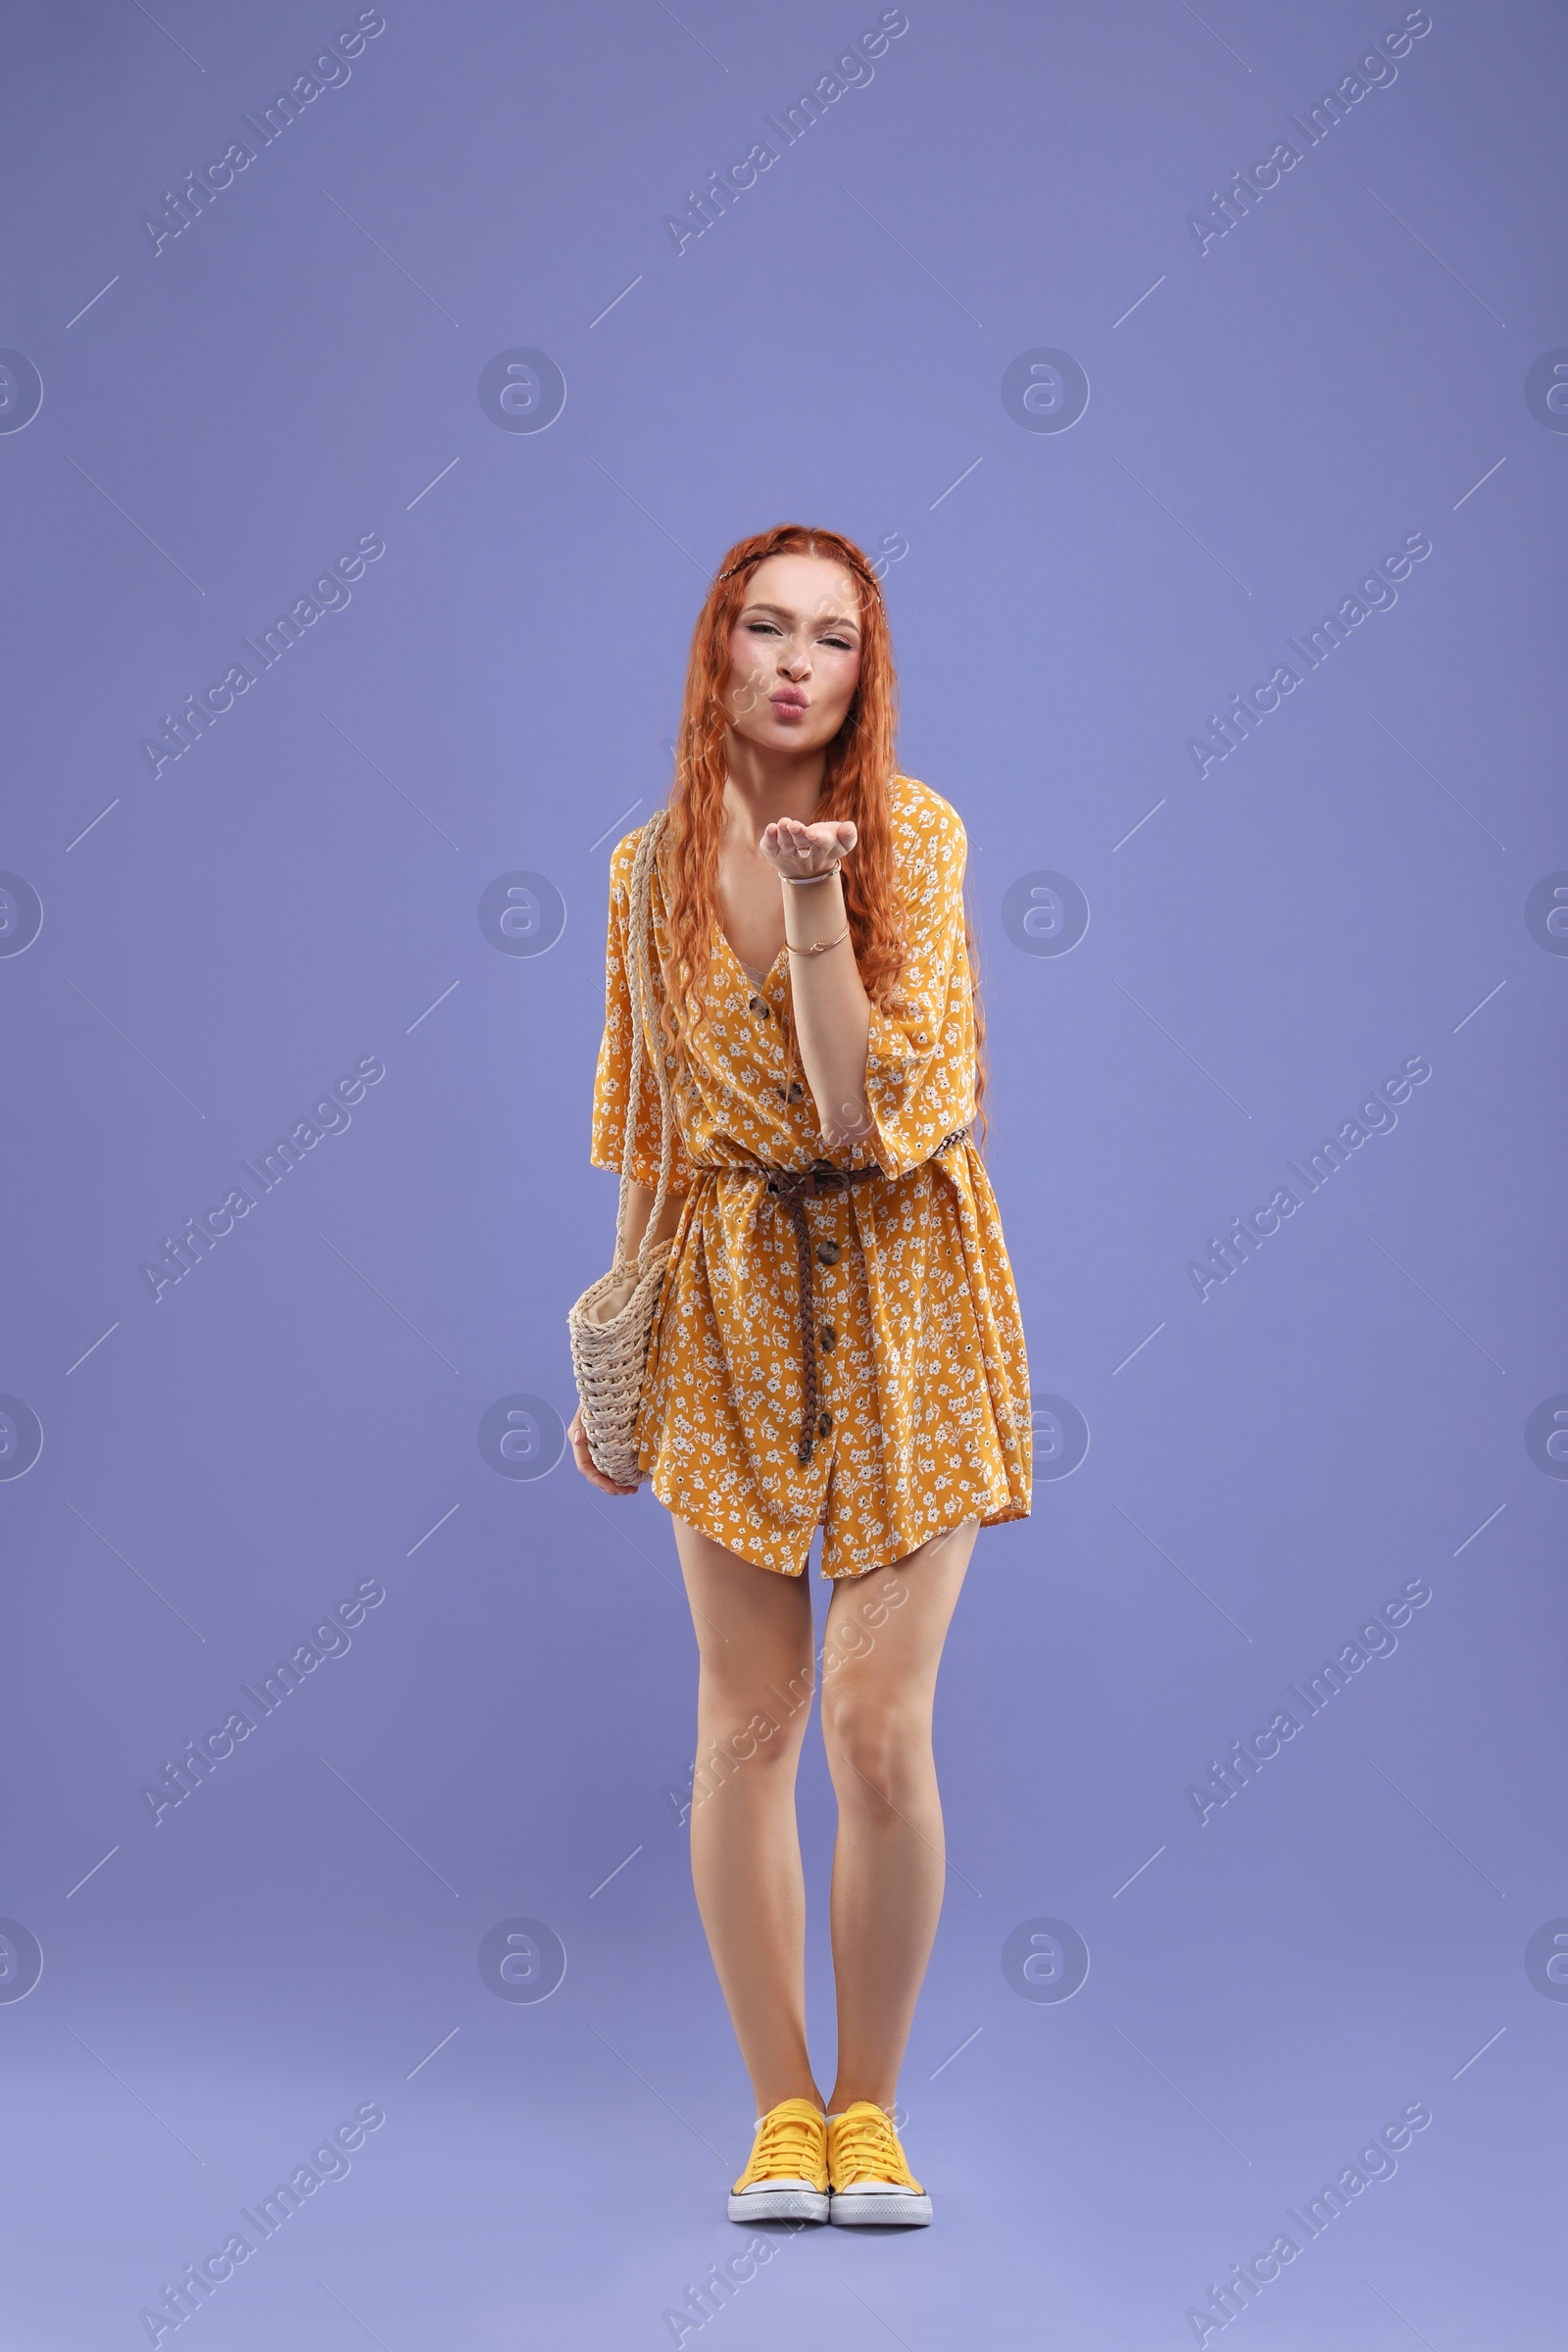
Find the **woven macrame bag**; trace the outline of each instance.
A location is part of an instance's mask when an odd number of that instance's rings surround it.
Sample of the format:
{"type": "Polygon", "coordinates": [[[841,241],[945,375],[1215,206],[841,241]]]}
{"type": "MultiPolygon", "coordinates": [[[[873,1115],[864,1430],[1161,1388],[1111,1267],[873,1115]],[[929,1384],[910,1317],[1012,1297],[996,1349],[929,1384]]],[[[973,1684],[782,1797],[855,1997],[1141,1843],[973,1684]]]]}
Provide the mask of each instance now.
{"type": "Polygon", "coordinates": [[[665,1204],[671,1169],[673,1126],[670,1085],[655,1001],[650,945],[650,886],[657,845],[666,820],[662,810],[643,828],[632,869],[627,939],[632,1046],[613,1266],[582,1294],[568,1314],[569,1341],[585,1437],[595,1467],[619,1486],[639,1486],[650,1474],[639,1466],[635,1431],[651,1335],[672,1240],[650,1244],[665,1204]],[[655,1200],[636,1259],[625,1256],[625,1230],[644,1058],[653,1061],[660,1094],[662,1128],[660,1171],[655,1200]]]}

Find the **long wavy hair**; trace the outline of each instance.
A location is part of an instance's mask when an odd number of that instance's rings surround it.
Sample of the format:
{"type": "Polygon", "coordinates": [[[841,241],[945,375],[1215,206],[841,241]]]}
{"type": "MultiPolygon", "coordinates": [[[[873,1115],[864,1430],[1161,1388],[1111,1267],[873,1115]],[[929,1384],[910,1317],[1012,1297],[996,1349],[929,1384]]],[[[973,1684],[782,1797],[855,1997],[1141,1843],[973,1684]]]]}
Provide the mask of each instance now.
{"type": "MultiPolygon", "coordinates": [[[[694,628],[678,733],[669,823],[659,853],[674,985],[666,991],[661,1018],[669,1048],[678,1054],[707,1018],[718,858],[723,828],[730,638],[758,564],[780,553],[819,556],[840,564],[856,582],[859,595],[861,659],[856,692],[839,732],[827,747],[822,791],[812,821],[851,819],[858,828],[857,846],[841,869],[846,911],[861,982],[878,1010],[893,1012],[907,948],[904,906],[893,844],[889,788],[896,771],[897,679],[882,590],[863,551],[839,532],[787,523],[743,539],[728,549],[694,628]]],[[[965,922],[976,1029],[977,1105],[985,1084],[984,1022],[975,977],[976,943],[966,910],[965,922]]]]}

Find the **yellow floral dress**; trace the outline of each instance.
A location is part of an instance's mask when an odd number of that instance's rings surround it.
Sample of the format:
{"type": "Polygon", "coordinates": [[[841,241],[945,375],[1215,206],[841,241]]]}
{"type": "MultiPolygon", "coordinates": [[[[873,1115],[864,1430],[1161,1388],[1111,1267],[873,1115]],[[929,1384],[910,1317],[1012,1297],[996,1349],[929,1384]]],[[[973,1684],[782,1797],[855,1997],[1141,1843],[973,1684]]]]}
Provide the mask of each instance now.
{"type": "MultiPolygon", "coordinates": [[[[658,1498],[680,1518],[746,1559],[783,1574],[802,1574],[815,1527],[824,1526],[822,1574],[834,1579],[865,1573],[974,1517],[988,1525],[1028,1516],[1033,1473],[1027,1367],[1018,1304],[995,1199],[975,1143],[960,1132],[974,1119],[975,1033],[961,901],[966,840],[957,812],[926,785],[899,775],[891,786],[892,826],[910,942],[893,1016],[872,1008],[865,1081],[875,1134],[829,1152],[809,1090],[782,1033],[790,981],[785,952],[756,987],[714,920],[709,1023],[672,1072],[676,1131],[671,1190],[686,1195],[652,1337],[637,1424],[638,1456],[658,1498]],[[807,1393],[796,1223],[764,1179],[768,1170],[808,1171],[815,1161],[847,1170],[875,1165],[881,1175],[808,1198],[818,1415],[808,1460],[798,1443],[807,1393]]],[[[620,1169],[627,1117],[632,1014],[626,973],[630,876],[639,834],[621,840],[612,859],[606,1022],[596,1077],[591,1156],[594,1166],[620,1169]]],[[[660,1113],[655,1072],[645,1064],[635,1117],[634,1176],[652,1189],[659,1178],[660,1113]]],[[[667,953],[662,877],[656,865],[651,892],[655,960],[662,974],[667,953]]]]}

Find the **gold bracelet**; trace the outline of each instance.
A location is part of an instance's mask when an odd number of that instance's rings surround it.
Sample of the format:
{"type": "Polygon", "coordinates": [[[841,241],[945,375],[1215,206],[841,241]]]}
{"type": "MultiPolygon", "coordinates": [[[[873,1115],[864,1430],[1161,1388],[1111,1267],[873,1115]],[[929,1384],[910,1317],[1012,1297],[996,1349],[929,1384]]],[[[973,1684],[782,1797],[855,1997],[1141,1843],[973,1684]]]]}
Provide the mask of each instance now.
{"type": "Polygon", "coordinates": [[[832,939],[814,943],[808,946],[798,947],[786,940],[787,953],[808,956],[816,956],[840,944],[849,937],[849,925],[832,939]]]}

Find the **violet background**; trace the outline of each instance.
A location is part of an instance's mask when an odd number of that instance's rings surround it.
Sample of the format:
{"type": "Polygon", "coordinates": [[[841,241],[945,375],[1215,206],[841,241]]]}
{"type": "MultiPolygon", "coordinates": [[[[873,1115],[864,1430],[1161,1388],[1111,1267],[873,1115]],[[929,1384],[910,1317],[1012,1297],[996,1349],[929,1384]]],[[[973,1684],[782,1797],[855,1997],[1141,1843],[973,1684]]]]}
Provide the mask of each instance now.
{"type": "MultiPolygon", "coordinates": [[[[902,2087],[911,2160],[938,2199],[930,2232],[790,2240],[688,2343],[1156,2352],[1196,2340],[1185,2315],[1411,2101],[1434,2121],[1235,2325],[1273,2352],[1537,2352],[1554,2340],[1568,2009],[1526,1974],[1528,1938],[1568,1912],[1560,1832],[1563,1485],[1526,1452],[1529,1415],[1568,1387],[1559,1278],[1563,960],[1524,905],[1560,868],[1562,439],[1525,402],[1527,370],[1562,343],[1564,25],[1545,5],[1433,6],[1431,32],[1233,231],[1200,255],[1184,221],[1404,15],[1398,7],[910,5],[907,31],[710,230],[677,254],[661,221],[881,15],[828,6],[404,7],[304,116],[155,258],[138,218],[303,71],[354,9],[20,8],[5,109],[6,342],[42,372],[42,410],[1,445],[11,666],[0,861],[42,901],[39,936],[1,964],[8,1236],[0,1382],[42,1425],[41,1457],[0,1492],[8,1568],[2,1910],[42,1945],[42,1980],[0,2011],[8,2079],[6,2344],[61,2352],[148,2341],[137,2315],[366,2100],[386,2124],[170,2341],[318,2352],[670,2343],[666,2311],[744,2243],[723,2216],[753,2112],[694,1907],[676,1794],[690,1766],[696,1660],[664,1512],[494,1468],[479,1424],[514,1396],[570,1413],[565,1308],[608,1258],[615,1182],[586,1167],[610,846],[664,795],[687,639],[708,571],[733,537],[782,518],[830,523],[883,551],[904,689],[903,760],[964,816],[993,1043],[992,1167],[1022,1298],[1035,1387],[1085,1416],[1088,1457],[976,1548],[937,1703],[951,1887],[902,2087]],[[1433,1076],[1239,1274],[1199,1302],[1185,1264],[1412,1054],[1433,1076]],[[1233,756],[1199,779],[1185,741],[1412,532],[1432,556],[1233,756]],[[364,1055],[386,1065],[352,1116],[156,1305],[137,1268],[364,1055]],[[137,744],[365,532],[387,546],[352,592],[155,782],[137,744]],[[1186,1788],[1415,1577],[1433,1599],[1235,1801],[1199,1826],[1186,1788]],[[365,1579],[387,1597],[290,1698],[155,1828],[138,1791],[365,1579]],[[1000,396],[1008,364],[1042,346],[1071,353],[1092,393],[1070,432],[1023,431],[1000,396]],[[549,431],[501,431],[476,396],[485,365],[519,346],[549,354],[568,391],[549,431]],[[1022,954],[1002,918],[1008,885],[1040,870],[1071,876],[1092,915],[1070,955],[1022,954]],[[486,1934],[519,1916],[546,1922],[568,1960],[549,2000],[498,1999],[477,1966],[486,1934]],[[566,918],[547,955],[498,953],[477,917],[484,890],[519,870],[547,878],[566,918]],[[1092,1955],[1071,2000],[1020,1998],[1001,1962],[1015,1928],[1066,1920],[1092,1955]]],[[[825,1898],[833,1805],[814,1732],[802,1775],[813,2040],[832,2068],[825,1898]]]]}

